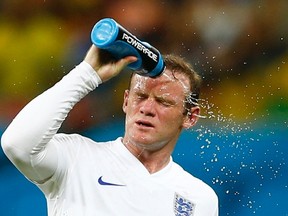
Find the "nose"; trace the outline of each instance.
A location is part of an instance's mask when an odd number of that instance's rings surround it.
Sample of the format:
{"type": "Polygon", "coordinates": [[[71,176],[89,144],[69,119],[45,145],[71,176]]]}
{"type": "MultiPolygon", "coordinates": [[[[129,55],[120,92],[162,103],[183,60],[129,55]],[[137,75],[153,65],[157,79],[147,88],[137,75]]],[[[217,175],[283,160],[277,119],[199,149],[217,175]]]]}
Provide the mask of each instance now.
{"type": "Polygon", "coordinates": [[[147,116],[153,116],[151,117],[155,116],[155,101],[151,98],[147,98],[141,105],[140,109],[140,113],[141,113],[147,116]]]}

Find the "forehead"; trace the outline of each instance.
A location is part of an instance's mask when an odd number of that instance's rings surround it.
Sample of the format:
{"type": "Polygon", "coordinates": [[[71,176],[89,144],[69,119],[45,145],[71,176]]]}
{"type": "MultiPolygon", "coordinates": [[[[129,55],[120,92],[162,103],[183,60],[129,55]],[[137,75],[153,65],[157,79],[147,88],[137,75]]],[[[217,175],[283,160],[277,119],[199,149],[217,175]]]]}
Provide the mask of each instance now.
{"type": "Polygon", "coordinates": [[[177,72],[172,73],[171,71],[166,69],[161,75],[155,78],[152,78],[143,76],[136,74],[132,77],[130,89],[145,91],[153,90],[157,90],[165,92],[173,91],[171,93],[176,92],[174,93],[180,94],[178,93],[183,93],[185,94],[190,92],[190,87],[189,80],[187,76],[187,75],[177,72]]]}

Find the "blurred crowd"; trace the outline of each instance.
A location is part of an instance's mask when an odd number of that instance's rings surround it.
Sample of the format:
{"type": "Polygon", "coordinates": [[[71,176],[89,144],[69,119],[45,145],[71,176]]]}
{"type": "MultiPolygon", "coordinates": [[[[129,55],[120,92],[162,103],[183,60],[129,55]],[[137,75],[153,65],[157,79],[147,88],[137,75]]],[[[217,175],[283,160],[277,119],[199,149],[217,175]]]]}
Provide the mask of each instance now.
{"type": "MultiPolygon", "coordinates": [[[[287,57],[288,39],[288,20],[286,16],[288,9],[288,2],[284,0],[271,1],[267,0],[218,0],[214,1],[202,0],[163,0],[159,1],[151,0],[124,0],[120,1],[112,0],[72,0],[68,1],[60,0],[1,0],[0,9],[0,125],[5,126],[28,101],[52,85],[81,61],[90,45],[90,32],[94,24],[100,19],[106,17],[112,17],[140,39],[148,42],[159,49],[163,53],[174,53],[182,56],[189,60],[204,79],[203,96],[225,115],[232,115],[241,120],[253,117],[257,113],[265,117],[272,112],[288,115],[287,86],[284,81],[288,79],[287,57]]],[[[127,81],[130,71],[126,72],[89,95],[82,103],[77,105],[63,126],[67,130],[80,131],[99,123],[105,122],[107,118],[117,118],[122,116],[121,106],[123,90],[127,87],[127,81]]]]}

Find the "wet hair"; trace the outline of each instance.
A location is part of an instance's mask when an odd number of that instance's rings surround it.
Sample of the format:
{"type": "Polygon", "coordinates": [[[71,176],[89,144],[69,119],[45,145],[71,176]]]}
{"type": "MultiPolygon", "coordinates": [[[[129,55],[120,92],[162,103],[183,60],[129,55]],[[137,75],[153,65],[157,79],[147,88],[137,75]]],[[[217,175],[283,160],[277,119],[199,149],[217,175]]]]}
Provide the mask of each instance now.
{"type": "Polygon", "coordinates": [[[189,112],[190,108],[198,105],[198,101],[200,96],[200,91],[202,80],[200,76],[194,69],[192,65],[183,58],[172,54],[168,54],[163,56],[164,61],[167,69],[171,71],[172,71],[174,77],[177,79],[175,76],[175,73],[180,73],[184,74],[188,77],[190,85],[190,92],[186,96],[185,105],[185,109],[189,112]]]}

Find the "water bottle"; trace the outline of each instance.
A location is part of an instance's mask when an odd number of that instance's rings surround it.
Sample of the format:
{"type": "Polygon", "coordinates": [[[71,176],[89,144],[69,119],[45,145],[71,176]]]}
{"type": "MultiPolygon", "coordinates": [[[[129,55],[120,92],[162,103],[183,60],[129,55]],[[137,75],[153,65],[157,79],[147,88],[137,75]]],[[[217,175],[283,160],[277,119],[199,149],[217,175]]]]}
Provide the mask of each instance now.
{"type": "Polygon", "coordinates": [[[91,39],[93,44],[99,48],[106,50],[110,53],[117,59],[120,59],[127,56],[136,56],[138,60],[128,65],[129,68],[133,70],[137,73],[143,76],[155,77],[159,75],[163,72],[165,68],[165,64],[163,60],[162,56],[158,50],[146,42],[142,42],[114,20],[110,18],[104,18],[97,22],[93,28],[91,32],[91,39]]]}

